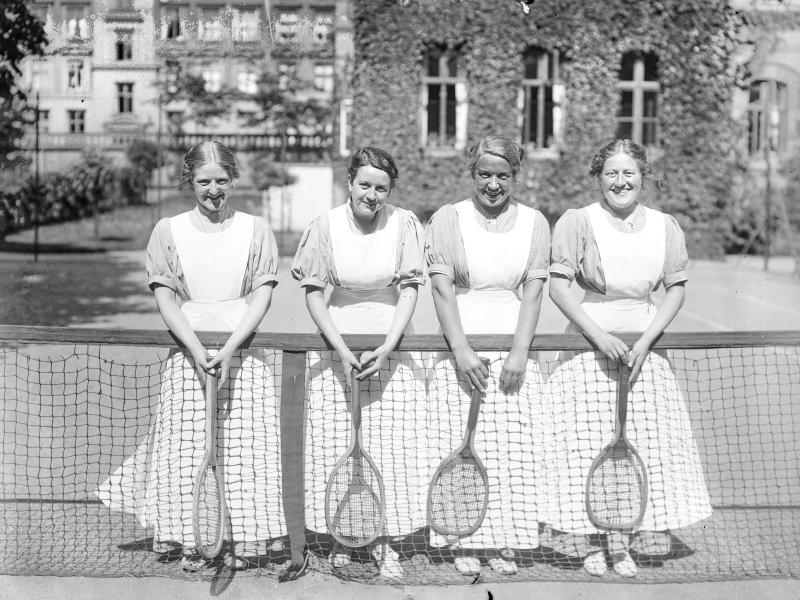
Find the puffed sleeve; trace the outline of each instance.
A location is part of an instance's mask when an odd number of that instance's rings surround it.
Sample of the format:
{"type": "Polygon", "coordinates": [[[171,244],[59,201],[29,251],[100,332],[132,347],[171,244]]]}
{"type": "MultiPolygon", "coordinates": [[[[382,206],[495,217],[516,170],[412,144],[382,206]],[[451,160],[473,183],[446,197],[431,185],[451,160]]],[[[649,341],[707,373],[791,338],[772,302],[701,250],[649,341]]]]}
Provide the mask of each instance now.
{"type": "Polygon", "coordinates": [[[410,211],[402,209],[400,215],[400,233],[398,241],[398,263],[395,280],[400,287],[413,284],[424,285],[425,281],[424,270],[425,262],[423,258],[425,233],[417,217],[410,211]]]}
{"type": "Polygon", "coordinates": [[[264,284],[277,284],[277,276],[279,261],[277,242],[271,229],[263,218],[254,216],[254,225],[253,240],[251,245],[247,273],[245,280],[245,287],[243,291],[245,295],[264,284]]]}
{"type": "Polygon", "coordinates": [[[523,283],[527,282],[534,279],[541,279],[546,280],[548,277],[548,270],[550,259],[550,229],[547,221],[540,211],[536,210],[531,244],[526,273],[523,283]]]}
{"type": "Polygon", "coordinates": [[[298,281],[301,286],[310,286],[326,288],[329,282],[329,258],[331,253],[330,238],[327,223],[327,215],[322,215],[311,222],[303,234],[293,261],[291,271],[292,277],[298,281]]]}
{"type": "Polygon", "coordinates": [[[688,255],[686,247],[684,234],[680,226],[672,215],[665,215],[665,244],[666,242],[663,282],[665,288],[688,280],[688,255]]]}
{"type": "Polygon", "coordinates": [[[170,228],[169,218],[162,218],[156,225],[149,239],[146,252],[146,270],[148,285],[152,290],[156,285],[166,286],[179,294],[181,290],[180,269],[177,252],[170,228]]]}
{"type": "Polygon", "coordinates": [[[431,218],[428,224],[426,235],[425,254],[426,261],[430,275],[443,274],[453,279],[457,287],[469,288],[470,284],[466,256],[461,235],[457,211],[455,205],[450,204],[441,207],[431,218]]]}
{"type": "Polygon", "coordinates": [[[551,274],[558,274],[572,280],[580,270],[584,252],[585,240],[585,234],[580,212],[575,209],[568,209],[556,223],[552,238],[551,257],[549,270],[551,274]]]}

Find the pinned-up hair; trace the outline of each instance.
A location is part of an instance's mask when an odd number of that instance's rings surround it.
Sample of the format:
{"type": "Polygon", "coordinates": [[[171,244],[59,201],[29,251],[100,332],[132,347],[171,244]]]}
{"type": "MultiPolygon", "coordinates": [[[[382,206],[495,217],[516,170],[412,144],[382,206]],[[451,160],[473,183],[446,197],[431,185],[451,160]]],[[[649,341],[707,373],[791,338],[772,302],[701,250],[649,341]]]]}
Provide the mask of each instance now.
{"type": "Polygon", "coordinates": [[[215,163],[221,166],[232,180],[240,178],[239,164],[230,149],[216,141],[205,141],[194,145],[185,155],[183,161],[180,188],[191,184],[192,178],[195,170],[205,165],[215,163]]]}
{"type": "Polygon", "coordinates": [[[659,189],[663,189],[663,183],[661,179],[657,177],[648,159],[645,147],[628,139],[617,139],[599,148],[593,157],[590,163],[589,173],[592,177],[599,178],[602,174],[605,163],[611,156],[620,153],[628,155],[637,165],[644,180],[653,180],[659,189]]]}
{"type": "Polygon", "coordinates": [[[488,154],[496,156],[505,160],[509,163],[514,178],[520,172],[525,153],[524,148],[514,141],[508,138],[497,135],[490,135],[485,137],[470,148],[467,154],[467,171],[474,179],[477,162],[483,155],[488,154]]]}
{"type": "Polygon", "coordinates": [[[394,188],[398,180],[398,169],[394,160],[388,152],[378,147],[366,146],[359,149],[352,155],[348,169],[348,179],[351,184],[354,181],[356,174],[361,167],[370,166],[383,171],[389,175],[391,181],[390,186],[394,188]]]}

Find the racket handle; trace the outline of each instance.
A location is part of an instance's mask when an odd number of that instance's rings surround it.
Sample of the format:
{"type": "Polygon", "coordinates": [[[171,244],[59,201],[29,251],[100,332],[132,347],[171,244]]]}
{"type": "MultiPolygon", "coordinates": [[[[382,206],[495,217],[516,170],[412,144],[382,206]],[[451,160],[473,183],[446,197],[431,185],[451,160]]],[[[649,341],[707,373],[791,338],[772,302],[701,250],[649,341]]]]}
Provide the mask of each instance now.
{"type": "Polygon", "coordinates": [[[619,362],[619,370],[617,392],[617,424],[621,431],[624,431],[625,426],[627,419],[627,410],[629,387],[628,378],[629,380],[629,367],[625,362],[619,362]]]}
{"type": "Polygon", "coordinates": [[[208,448],[214,451],[216,432],[217,387],[218,377],[218,371],[215,370],[213,373],[207,373],[206,378],[205,394],[206,406],[206,436],[208,448]]]}
{"type": "Polygon", "coordinates": [[[351,369],[351,394],[352,404],[351,409],[352,413],[351,416],[352,418],[353,434],[355,436],[360,433],[361,423],[361,410],[360,387],[360,381],[356,377],[358,373],[355,369],[351,369]]]}

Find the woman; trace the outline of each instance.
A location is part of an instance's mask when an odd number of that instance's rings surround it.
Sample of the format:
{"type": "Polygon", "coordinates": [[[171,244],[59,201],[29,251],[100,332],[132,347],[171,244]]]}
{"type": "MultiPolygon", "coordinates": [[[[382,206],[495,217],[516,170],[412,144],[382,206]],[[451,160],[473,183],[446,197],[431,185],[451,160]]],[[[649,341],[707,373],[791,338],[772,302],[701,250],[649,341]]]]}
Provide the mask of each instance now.
{"type": "Polygon", "coordinates": [[[203,458],[205,442],[204,382],[209,373],[219,371],[218,458],[224,474],[232,554],[225,556],[226,564],[235,568],[245,566],[244,558],[266,554],[271,542],[275,550],[285,532],[280,490],[278,398],[273,384],[275,353],[262,350],[237,350],[242,342],[258,327],[270,305],[278,264],[277,246],[272,232],[263,219],[234,210],[229,201],[240,167],[230,150],[216,142],[203,142],[192,147],[184,158],[181,186],[191,186],[196,203],[192,210],[158,222],[148,243],[146,263],[149,284],[167,328],[181,341],[183,348],[171,350],[163,373],[159,406],[146,441],[101,487],[97,495],[111,508],[134,513],[143,526],[154,528],[154,551],[164,553],[182,552],[184,569],[195,570],[205,565],[194,551],[192,490],[195,476],[203,458]],[[195,332],[205,330],[231,332],[225,344],[217,351],[206,349],[195,332]]]}
{"type": "MultiPolygon", "coordinates": [[[[683,304],[688,260],[682,230],[673,218],[641,204],[644,180],[653,176],[644,148],[628,140],[617,140],[602,147],[591,161],[590,173],[599,182],[603,198],[581,209],[566,211],[555,227],[552,254],[550,296],[570,321],[568,332],[582,332],[596,347],[598,352],[580,353],[558,367],[550,378],[550,396],[557,430],[548,465],[552,467],[550,521],[555,530],[588,535],[599,533],[587,518],[584,503],[584,488],[591,461],[613,437],[617,363],[626,362],[630,368],[630,389],[627,418],[628,436],[647,467],[649,490],[647,508],[640,530],[659,531],[687,526],[711,515],[711,507],[686,407],[667,357],[649,350],[655,340],[671,322],[683,304]],[[614,333],[638,331],[641,335],[630,349],[614,333]],[[650,296],[662,284],[667,292],[659,308],[650,296]],[[582,301],[569,290],[573,278],[585,292],[582,301]]],[[[628,550],[626,535],[607,535],[614,570],[621,576],[634,577],[638,569],[628,550]]],[[[602,546],[588,546],[588,538],[581,541],[585,569],[592,575],[601,576],[608,570],[602,546]]]]}
{"type": "MultiPolygon", "coordinates": [[[[454,560],[459,574],[478,575],[481,565],[475,549],[488,549],[489,567],[503,574],[517,573],[513,549],[538,547],[537,476],[533,466],[540,460],[540,380],[537,364],[528,353],[538,319],[549,256],[549,227],[541,213],[518,203],[513,195],[524,152],[514,141],[498,136],[488,136],[469,151],[467,170],[474,181],[472,198],[438,209],[428,225],[426,252],[436,312],[452,353],[438,357],[430,379],[429,424],[433,470],[462,440],[473,388],[483,395],[482,409],[475,436],[475,449],[488,471],[490,493],[489,507],[483,524],[475,533],[460,540],[455,547],[464,550],[454,560]],[[477,353],[470,347],[466,334],[514,334],[510,351],[477,353]]],[[[442,545],[448,541],[432,532],[432,545],[442,545]]]]}
{"type": "MultiPolygon", "coordinates": [[[[309,353],[310,382],[306,446],[306,518],[309,529],[326,531],[324,499],[327,481],[334,466],[346,451],[351,428],[346,389],[352,369],[361,372],[356,376],[362,387],[363,422],[362,431],[363,444],[375,461],[385,483],[387,519],[385,535],[370,549],[383,577],[397,580],[404,574],[398,555],[389,542],[424,526],[424,482],[418,478],[425,441],[421,431],[425,405],[425,378],[421,363],[409,354],[391,352],[408,327],[417,301],[418,286],[424,284],[422,252],[422,229],[416,217],[409,211],[386,203],[399,175],[393,157],[377,147],[362,147],[352,156],[348,171],[349,201],[314,220],[306,230],[295,257],[291,273],[305,289],[308,312],[336,353],[309,353]],[[384,334],[384,344],[356,357],[344,341],[341,334],[384,334]],[[323,294],[330,286],[331,293],[327,303],[323,294]]],[[[351,562],[350,549],[336,544],[328,555],[333,568],[341,568],[351,562]]]]}

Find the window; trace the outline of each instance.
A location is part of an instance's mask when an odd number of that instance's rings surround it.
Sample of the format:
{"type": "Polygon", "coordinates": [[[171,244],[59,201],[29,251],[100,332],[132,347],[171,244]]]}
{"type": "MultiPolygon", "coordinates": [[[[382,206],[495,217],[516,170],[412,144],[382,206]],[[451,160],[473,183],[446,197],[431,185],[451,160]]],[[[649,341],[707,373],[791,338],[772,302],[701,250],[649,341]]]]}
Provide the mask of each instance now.
{"type": "Polygon", "coordinates": [[[168,6],[163,7],[162,34],[162,38],[167,39],[175,39],[181,37],[180,10],[178,6],[168,6]]]}
{"type": "Polygon", "coordinates": [[[68,78],[67,87],[71,90],[79,90],[83,89],[84,79],[84,65],[83,61],[77,60],[73,60],[68,62],[67,74],[68,78]]]}
{"type": "Polygon", "coordinates": [[[89,39],[89,4],[64,4],[64,19],[66,24],[67,34],[70,37],[78,37],[82,39],[89,39]]]}
{"type": "Polygon", "coordinates": [[[630,139],[635,142],[647,146],[658,146],[660,134],[659,119],[659,105],[660,87],[658,81],[658,69],[657,58],[653,53],[626,53],[623,57],[617,86],[621,94],[620,108],[617,117],[617,137],[630,139]]]}
{"type": "Polygon", "coordinates": [[[767,148],[770,141],[771,130],[777,134],[777,139],[773,140],[776,145],[774,150],[783,150],[786,146],[786,129],[789,121],[787,88],[786,83],[770,79],[754,81],[750,87],[748,111],[748,150],[751,155],[762,152],[767,148]]]}
{"type": "Polygon", "coordinates": [[[132,60],[133,52],[133,30],[116,30],[116,41],[115,45],[116,53],[116,60],[119,61],[132,60]]]}
{"type": "Polygon", "coordinates": [[[201,18],[198,24],[198,35],[200,39],[208,41],[220,40],[223,34],[222,9],[219,7],[203,7],[201,14],[201,18]]]}
{"type": "Polygon", "coordinates": [[[422,145],[432,148],[443,147],[461,149],[466,145],[467,99],[466,81],[463,73],[458,49],[438,45],[430,48],[425,54],[424,61],[423,83],[421,94],[421,118],[422,126],[421,137],[422,145]]]}
{"type": "Polygon", "coordinates": [[[170,110],[166,112],[166,120],[168,128],[172,131],[180,131],[184,120],[184,111],[180,110],[170,110]]]}
{"type": "Polygon", "coordinates": [[[558,52],[548,52],[540,48],[530,47],[523,56],[524,74],[522,85],[522,104],[523,108],[522,131],[522,143],[537,148],[549,148],[555,145],[557,122],[556,116],[559,85],[559,70],[558,52]]]}
{"type": "Polygon", "coordinates": [[[283,10],[278,14],[275,26],[275,31],[278,41],[286,43],[290,42],[296,38],[298,32],[300,19],[297,11],[293,10],[283,10]]]}
{"type": "Polygon", "coordinates": [[[237,89],[244,94],[255,94],[257,91],[257,76],[256,72],[244,71],[238,73],[238,78],[237,89]]]}
{"type": "Polygon", "coordinates": [[[286,90],[291,87],[296,79],[296,66],[291,63],[279,63],[278,68],[278,86],[280,90],[286,90]]]}
{"type": "Polygon", "coordinates": [[[133,113],[133,83],[117,83],[118,113],[133,113]]]}
{"type": "Polygon", "coordinates": [[[313,68],[313,85],[316,90],[332,94],[334,87],[335,80],[334,77],[334,68],[332,64],[316,64],[313,68]]]}
{"type": "Polygon", "coordinates": [[[38,125],[40,133],[49,133],[50,111],[48,110],[44,110],[40,109],[38,112],[38,125]]]}
{"type": "Polygon", "coordinates": [[[84,133],[85,129],[85,110],[68,110],[68,124],[70,133],[84,133]]]}
{"type": "Polygon", "coordinates": [[[258,40],[259,34],[259,14],[257,8],[244,7],[233,12],[232,34],[235,41],[254,41],[258,40]]]}
{"type": "Polygon", "coordinates": [[[333,10],[320,8],[315,11],[312,29],[312,35],[315,42],[319,44],[326,44],[333,41],[334,33],[334,15],[333,10]]]}
{"type": "Polygon", "coordinates": [[[207,92],[214,93],[221,91],[222,81],[222,74],[220,71],[212,69],[203,70],[202,76],[204,80],[204,88],[207,92]]]}

